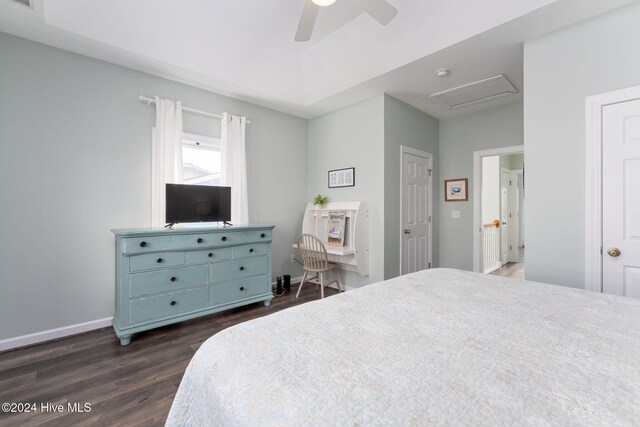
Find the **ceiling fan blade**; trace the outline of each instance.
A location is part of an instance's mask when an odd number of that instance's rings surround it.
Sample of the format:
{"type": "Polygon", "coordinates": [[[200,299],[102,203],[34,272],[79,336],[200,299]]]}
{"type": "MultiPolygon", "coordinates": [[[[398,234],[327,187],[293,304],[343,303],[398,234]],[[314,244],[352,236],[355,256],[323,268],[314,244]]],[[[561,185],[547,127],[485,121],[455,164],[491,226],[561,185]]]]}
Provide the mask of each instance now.
{"type": "Polygon", "coordinates": [[[386,0],[357,0],[357,3],[360,7],[364,11],[371,16],[381,24],[386,25],[391,22],[397,13],[397,9],[393,6],[386,0]]]}
{"type": "Polygon", "coordinates": [[[304,4],[297,30],[295,35],[294,40],[299,42],[304,41],[310,40],[315,24],[319,9],[319,7],[310,0],[304,0],[304,4]]]}

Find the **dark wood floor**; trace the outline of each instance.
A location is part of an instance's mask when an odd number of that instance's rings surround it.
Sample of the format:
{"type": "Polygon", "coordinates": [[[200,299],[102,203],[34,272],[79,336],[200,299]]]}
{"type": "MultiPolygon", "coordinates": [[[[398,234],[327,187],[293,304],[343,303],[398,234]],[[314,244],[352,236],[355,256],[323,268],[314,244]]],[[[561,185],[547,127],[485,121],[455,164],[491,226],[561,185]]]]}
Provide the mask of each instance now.
{"type": "MultiPolygon", "coordinates": [[[[9,402],[35,403],[39,411],[31,413],[9,414],[0,411],[0,425],[115,425],[138,426],[163,425],[184,372],[194,353],[205,340],[216,333],[230,326],[319,298],[320,294],[314,285],[306,284],[298,300],[294,297],[298,286],[293,284],[292,293],[274,299],[270,308],[260,303],[138,334],[129,346],[120,346],[111,327],[20,349],[0,353],[0,403],[9,402]],[[90,403],[92,411],[83,413],[69,413],[66,409],[68,403],[90,403]],[[40,410],[43,403],[62,404],[66,408],[62,413],[53,412],[45,413],[40,410]]],[[[325,291],[325,297],[338,292],[328,287],[325,291]]]]}

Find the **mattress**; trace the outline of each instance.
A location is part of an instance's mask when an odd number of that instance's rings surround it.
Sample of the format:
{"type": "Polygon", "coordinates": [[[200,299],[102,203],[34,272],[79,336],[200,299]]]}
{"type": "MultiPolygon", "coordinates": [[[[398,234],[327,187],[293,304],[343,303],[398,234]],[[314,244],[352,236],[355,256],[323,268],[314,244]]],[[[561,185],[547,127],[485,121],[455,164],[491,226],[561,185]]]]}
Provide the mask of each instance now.
{"type": "Polygon", "coordinates": [[[434,269],[406,275],[296,307],[226,329],[207,340],[195,354],[183,378],[167,420],[167,425],[291,426],[380,425],[640,425],[640,300],[601,294],[535,282],[510,279],[448,269],[434,269]]]}

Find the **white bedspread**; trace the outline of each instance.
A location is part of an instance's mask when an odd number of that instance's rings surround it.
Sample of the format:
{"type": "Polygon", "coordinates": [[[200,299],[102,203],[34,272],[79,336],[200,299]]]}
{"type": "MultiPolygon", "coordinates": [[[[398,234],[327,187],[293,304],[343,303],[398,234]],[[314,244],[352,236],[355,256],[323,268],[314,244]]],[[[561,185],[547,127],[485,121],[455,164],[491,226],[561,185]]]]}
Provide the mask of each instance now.
{"type": "Polygon", "coordinates": [[[195,355],[184,376],[166,423],[170,425],[217,426],[317,425],[321,426],[418,425],[640,425],[640,300],[592,293],[558,286],[438,268],[404,276],[289,309],[223,330],[205,342],[195,355]]]}

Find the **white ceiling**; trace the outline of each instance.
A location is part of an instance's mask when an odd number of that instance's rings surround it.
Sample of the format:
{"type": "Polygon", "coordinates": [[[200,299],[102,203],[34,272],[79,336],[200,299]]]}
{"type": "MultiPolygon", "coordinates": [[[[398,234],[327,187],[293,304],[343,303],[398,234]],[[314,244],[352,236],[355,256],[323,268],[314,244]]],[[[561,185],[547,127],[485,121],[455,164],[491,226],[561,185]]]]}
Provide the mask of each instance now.
{"type": "Polygon", "coordinates": [[[0,3],[0,31],[5,32],[214,91],[307,118],[317,116],[379,93],[386,92],[439,118],[445,118],[519,99],[522,93],[457,110],[450,110],[428,99],[429,94],[499,74],[505,74],[518,90],[522,88],[522,42],[636,0],[389,0],[400,12],[388,26],[383,26],[356,8],[353,0],[338,0],[333,6],[321,9],[312,40],[303,44],[293,40],[303,1],[297,0],[35,0],[35,12],[7,0],[0,3]],[[444,67],[451,69],[451,75],[443,80],[434,76],[435,69],[444,67]]]}

